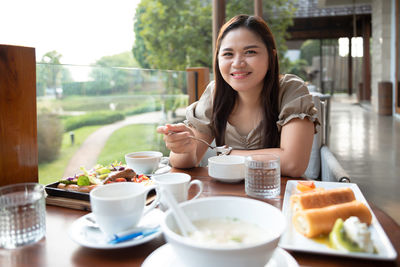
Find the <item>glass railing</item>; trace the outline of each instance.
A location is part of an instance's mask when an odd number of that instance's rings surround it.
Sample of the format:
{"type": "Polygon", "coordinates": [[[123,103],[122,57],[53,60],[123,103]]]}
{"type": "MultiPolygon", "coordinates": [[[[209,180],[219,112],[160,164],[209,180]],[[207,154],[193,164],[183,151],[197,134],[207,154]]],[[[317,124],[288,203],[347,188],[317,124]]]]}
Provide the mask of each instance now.
{"type": "Polygon", "coordinates": [[[188,103],[186,72],[180,71],[148,70],[144,69],[42,64],[37,63],[37,104],[38,126],[39,174],[39,181],[43,184],[54,182],[63,177],[69,177],[77,173],[82,172],[81,167],[89,169],[98,164],[106,165],[116,161],[124,161],[124,155],[130,152],[148,150],[156,150],[168,154],[161,135],[156,133],[156,127],[163,124],[176,122],[184,120],[184,110],[188,103]]]}

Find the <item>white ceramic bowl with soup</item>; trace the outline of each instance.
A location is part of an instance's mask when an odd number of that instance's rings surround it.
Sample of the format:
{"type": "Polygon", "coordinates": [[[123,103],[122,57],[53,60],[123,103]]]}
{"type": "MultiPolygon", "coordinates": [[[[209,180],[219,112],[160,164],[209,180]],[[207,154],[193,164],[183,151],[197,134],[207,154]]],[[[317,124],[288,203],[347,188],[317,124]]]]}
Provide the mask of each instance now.
{"type": "Polygon", "coordinates": [[[174,218],[170,210],[167,211],[161,225],[165,237],[168,243],[171,244],[180,261],[186,266],[197,267],[232,267],[255,266],[264,266],[269,260],[278,244],[280,238],[286,227],[286,221],[281,211],[273,206],[264,202],[252,199],[239,197],[211,197],[202,198],[179,204],[187,215],[200,231],[200,235],[193,233],[188,237],[181,236],[174,218]],[[231,222],[227,224],[220,224],[227,220],[231,222]],[[216,230],[217,234],[209,233],[216,230]]]}
{"type": "Polygon", "coordinates": [[[244,165],[245,157],[241,156],[233,155],[224,155],[220,156],[216,156],[208,158],[208,172],[211,177],[217,180],[222,182],[233,183],[238,182],[243,180],[245,176],[245,170],[244,165]]]}

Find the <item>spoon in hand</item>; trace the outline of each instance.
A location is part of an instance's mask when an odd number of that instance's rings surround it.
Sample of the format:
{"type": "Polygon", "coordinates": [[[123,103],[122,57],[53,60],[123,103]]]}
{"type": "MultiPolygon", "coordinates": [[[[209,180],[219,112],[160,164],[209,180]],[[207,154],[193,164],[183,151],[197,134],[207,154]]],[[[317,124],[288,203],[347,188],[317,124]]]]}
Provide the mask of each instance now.
{"type": "MultiPolygon", "coordinates": [[[[189,136],[189,138],[191,138],[197,141],[199,141],[205,144],[211,149],[216,150],[217,154],[224,155],[226,155],[230,153],[232,149],[232,147],[227,146],[229,145],[219,146],[214,146],[210,144],[206,141],[200,138],[193,136],[189,136]]],[[[178,132],[170,131],[169,132],[169,133],[174,134],[175,134],[178,132]]]]}

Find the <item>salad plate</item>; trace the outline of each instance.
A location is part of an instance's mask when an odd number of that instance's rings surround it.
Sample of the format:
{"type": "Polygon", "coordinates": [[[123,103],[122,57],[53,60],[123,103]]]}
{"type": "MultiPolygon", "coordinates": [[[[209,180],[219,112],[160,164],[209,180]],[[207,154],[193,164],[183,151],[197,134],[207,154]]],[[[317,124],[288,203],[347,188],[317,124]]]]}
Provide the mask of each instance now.
{"type": "Polygon", "coordinates": [[[281,238],[279,245],[280,247],[288,250],[321,254],[368,259],[387,260],[396,260],[397,254],[380,224],[357,185],[352,183],[326,182],[322,182],[314,181],[315,186],[327,189],[330,189],[344,187],[350,187],[353,191],[357,200],[365,204],[370,209],[372,216],[372,222],[369,228],[371,232],[371,238],[378,253],[352,252],[345,252],[330,248],[330,247],[322,242],[318,242],[314,239],[308,238],[297,232],[292,223],[292,217],[293,213],[290,201],[290,196],[296,192],[297,180],[292,180],[287,182],[283,203],[282,211],[287,220],[288,229],[281,238]]]}
{"type": "MultiPolygon", "coordinates": [[[[98,164],[88,171],[82,167],[82,173],[76,175],[72,177],[64,178],[58,181],[45,186],[46,192],[49,196],[87,201],[90,201],[89,192],[95,186],[104,185],[111,182],[120,182],[124,181],[142,183],[145,185],[152,184],[151,175],[142,174],[138,174],[120,162],[115,162],[106,166],[98,164]],[[88,184],[82,186],[83,190],[77,185],[82,175],[88,179],[88,184]],[[68,184],[75,184],[73,188],[67,188],[68,184]],[[135,174],[137,178],[133,178],[135,174]],[[122,178],[124,180],[118,180],[122,178]]],[[[171,167],[161,163],[156,173],[160,173],[170,172],[171,167]]]]}
{"type": "MultiPolygon", "coordinates": [[[[109,244],[107,238],[101,231],[98,227],[94,225],[88,217],[93,217],[92,212],[79,218],[73,222],[68,231],[69,236],[72,240],[81,245],[85,247],[99,249],[114,249],[135,246],[149,241],[160,236],[162,233],[161,229],[150,235],[144,237],[140,237],[123,242],[114,244],[109,244]]],[[[161,210],[157,209],[153,209],[140,220],[138,227],[147,227],[147,226],[152,228],[159,224],[162,221],[164,214],[161,210]]]]}
{"type": "MultiPolygon", "coordinates": [[[[173,250],[172,246],[169,244],[165,244],[154,251],[146,258],[141,267],[191,267],[185,265],[181,262],[179,260],[173,250]]],[[[295,259],[287,252],[281,248],[277,248],[269,262],[264,267],[297,267],[299,266],[295,259]]]]}

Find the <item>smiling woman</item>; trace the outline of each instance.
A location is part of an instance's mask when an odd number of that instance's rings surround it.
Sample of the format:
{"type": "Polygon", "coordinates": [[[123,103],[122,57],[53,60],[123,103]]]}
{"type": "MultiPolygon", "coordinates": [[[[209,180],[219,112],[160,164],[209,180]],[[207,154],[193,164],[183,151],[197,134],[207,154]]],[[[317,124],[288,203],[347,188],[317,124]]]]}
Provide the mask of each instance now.
{"type": "Polygon", "coordinates": [[[226,145],[233,147],[231,154],[244,156],[252,154],[274,153],[280,157],[282,175],[289,176],[301,176],[306,169],[310,155],[313,137],[318,121],[312,98],[302,80],[294,75],[280,75],[275,40],[266,22],[257,16],[239,15],[233,18],[224,25],[219,32],[214,57],[214,71],[215,81],[210,83],[198,102],[194,103],[187,108],[186,117],[186,124],[168,125],[157,128],[159,133],[163,133],[166,146],[171,150],[170,157],[170,162],[174,167],[187,168],[198,165],[207,150],[207,146],[201,143],[193,141],[192,136],[203,139],[210,143],[215,140],[217,146],[226,145]],[[177,132],[171,135],[170,131],[177,132]]]}

